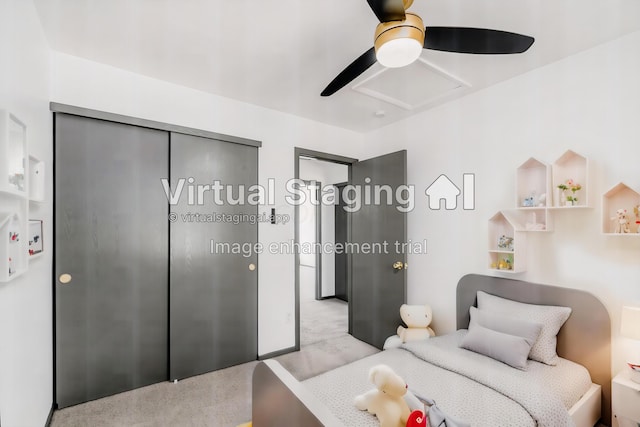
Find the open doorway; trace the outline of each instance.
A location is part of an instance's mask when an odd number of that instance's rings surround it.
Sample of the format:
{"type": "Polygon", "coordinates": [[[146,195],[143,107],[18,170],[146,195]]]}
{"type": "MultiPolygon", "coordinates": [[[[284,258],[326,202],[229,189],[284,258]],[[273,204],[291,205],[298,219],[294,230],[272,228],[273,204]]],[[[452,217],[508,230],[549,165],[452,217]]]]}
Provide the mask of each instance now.
{"type": "Polygon", "coordinates": [[[295,350],[300,350],[303,341],[315,349],[319,344],[311,344],[301,336],[308,335],[312,341],[340,332],[340,338],[319,341],[326,344],[319,353],[326,354],[344,353],[352,361],[359,352],[348,346],[366,344],[367,348],[382,349],[386,339],[394,334],[400,322],[399,307],[406,302],[406,213],[413,208],[413,187],[406,184],[407,152],[403,150],[363,160],[358,160],[300,148],[295,148],[294,169],[298,196],[303,195],[308,186],[304,179],[315,184],[307,189],[309,197],[319,191],[320,209],[302,207],[300,197],[295,204],[295,242],[298,249],[295,253],[295,350]],[[344,322],[322,331],[305,328],[309,324],[314,328],[332,325],[331,315],[326,313],[310,318],[305,318],[309,312],[304,301],[319,308],[327,299],[347,313],[347,327],[345,332],[344,322]],[[314,249],[313,256],[301,264],[301,255],[305,256],[305,246],[301,240],[301,215],[303,211],[307,217],[314,216],[306,238],[314,249]],[[324,173],[308,174],[306,168],[313,169],[324,164],[330,167],[346,167],[347,174],[346,187],[339,194],[337,189],[345,182],[343,176],[324,173]],[[334,214],[341,199],[347,203],[342,209],[346,214],[346,234],[336,236],[335,222],[343,221],[334,214]],[[331,231],[322,230],[323,221],[333,219],[334,227],[331,231]],[[339,246],[345,240],[349,247],[343,245],[344,259],[336,258],[339,246]],[[334,209],[325,214],[322,209],[327,205],[334,209]],[[340,279],[345,276],[346,285],[341,289],[340,279]],[[340,271],[342,264],[346,271],[340,271]]]}
{"type": "Polygon", "coordinates": [[[301,246],[299,268],[300,310],[300,347],[340,337],[348,333],[348,308],[346,286],[346,264],[343,253],[336,253],[335,249],[337,239],[346,239],[347,225],[347,216],[340,213],[339,205],[331,203],[322,203],[322,197],[332,194],[337,194],[338,185],[342,186],[348,181],[349,165],[304,156],[299,158],[299,176],[305,186],[301,188],[306,200],[300,205],[298,221],[299,242],[301,246]]]}
{"type": "Polygon", "coordinates": [[[341,198],[337,197],[335,203],[322,203],[322,198],[332,192],[336,194],[350,180],[350,165],[357,160],[303,149],[296,149],[295,161],[296,177],[301,184],[300,192],[304,195],[305,201],[296,207],[296,240],[300,245],[301,250],[296,255],[296,284],[297,298],[296,323],[296,349],[341,337],[349,333],[348,288],[348,262],[346,254],[334,251],[337,242],[345,243],[348,239],[349,221],[348,213],[340,208],[341,198]]]}

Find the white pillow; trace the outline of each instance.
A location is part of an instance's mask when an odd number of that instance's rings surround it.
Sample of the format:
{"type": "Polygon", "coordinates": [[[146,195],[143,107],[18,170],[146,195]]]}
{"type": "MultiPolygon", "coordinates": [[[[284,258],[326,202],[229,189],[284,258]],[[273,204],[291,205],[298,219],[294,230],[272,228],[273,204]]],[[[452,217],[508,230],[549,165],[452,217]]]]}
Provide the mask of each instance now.
{"type": "Polygon", "coordinates": [[[472,329],[476,324],[488,329],[507,334],[522,337],[526,339],[530,346],[533,346],[539,336],[543,326],[541,323],[534,322],[522,319],[495,313],[484,310],[480,310],[472,306],[470,309],[470,324],[469,329],[472,329]]]}
{"type": "Polygon", "coordinates": [[[560,329],[571,314],[571,308],[567,307],[529,304],[513,301],[488,294],[482,291],[477,291],[477,297],[478,309],[504,315],[525,319],[542,324],[542,328],[539,336],[532,348],[529,354],[529,358],[549,365],[556,365],[558,360],[556,351],[557,335],[560,329]]]}
{"type": "Polygon", "coordinates": [[[518,369],[525,370],[527,366],[527,357],[531,348],[531,343],[523,337],[508,334],[496,331],[483,327],[476,323],[470,327],[467,333],[461,341],[460,347],[479,353],[504,363],[518,369]]]}

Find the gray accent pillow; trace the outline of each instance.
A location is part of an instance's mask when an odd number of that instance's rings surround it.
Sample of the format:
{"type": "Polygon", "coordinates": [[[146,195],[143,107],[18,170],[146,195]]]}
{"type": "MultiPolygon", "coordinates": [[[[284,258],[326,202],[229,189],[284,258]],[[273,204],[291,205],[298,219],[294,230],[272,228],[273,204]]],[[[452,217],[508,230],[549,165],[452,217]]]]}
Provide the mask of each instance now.
{"type": "Polygon", "coordinates": [[[476,324],[469,328],[468,332],[461,341],[461,347],[487,356],[511,366],[522,370],[526,369],[528,356],[531,349],[531,345],[525,338],[492,330],[476,324]]]}
{"type": "Polygon", "coordinates": [[[542,324],[542,329],[536,341],[532,347],[528,358],[550,365],[556,365],[558,360],[556,349],[558,332],[571,314],[571,308],[567,307],[529,304],[519,302],[495,296],[478,290],[477,295],[478,310],[480,310],[517,318],[525,319],[542,324]]]}
{"type": "Polygon", "coordinates": [[[532,347],[537,339],[542,329],[543,325],[539,323],[516,318],[478,309],[472,306],[470,309],[470,329],[476,324],[495,331],[511,335],[519,336],[525,338],[532,347]]]}

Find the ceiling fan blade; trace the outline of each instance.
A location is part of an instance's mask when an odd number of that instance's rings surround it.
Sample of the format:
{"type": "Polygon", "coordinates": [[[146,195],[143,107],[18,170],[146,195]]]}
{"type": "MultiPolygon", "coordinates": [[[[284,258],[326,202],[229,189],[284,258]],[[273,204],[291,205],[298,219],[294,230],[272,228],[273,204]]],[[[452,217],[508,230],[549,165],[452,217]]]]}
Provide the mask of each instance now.
{"type": "Polygon", "coordinates": [[[504,31],[476,28],[454,27],[426,27],[425,34],[424,48],[428,49],[451,52],[475,54],[512,54],[525,52],[534,43],[534,38],[519,34],[504,31]]]}
{"type": "Polygon", "coordinates": [[[373,65],[376,61],[375,48],[371,48],[354,61],[348,66],[322,91],[321,96],[325,97],[333,94],[348,84],[373,65]]]}
{"type": "Polygon", "coordinates": [[[405,19],[405,12],[403,0],[367,0],[368,3],[376,16],[380,22],[401,21],[405,19]]]}

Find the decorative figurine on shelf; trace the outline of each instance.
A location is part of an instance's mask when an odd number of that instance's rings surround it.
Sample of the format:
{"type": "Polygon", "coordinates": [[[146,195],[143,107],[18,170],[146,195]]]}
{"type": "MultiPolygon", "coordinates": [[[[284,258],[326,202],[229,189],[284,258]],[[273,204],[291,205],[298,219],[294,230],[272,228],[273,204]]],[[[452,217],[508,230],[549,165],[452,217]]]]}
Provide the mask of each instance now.
{"type": "Polygon", "coordinates": [[[535,212],[531,212],[531,221],[527,222],[525,226],[526,230],[529,231],[543,231],[547,228],[546,227],[544,223],[537,223],[537,216],[535,212]]]}
{"type": "Polygon", "coordinates": [[[546,193],[542,193],[539,197],[537,201],[537,206],[540,207],[545,207],[546,205],[546,193]]]}
{"type": "Polygon", "coordinates": [[[513,251],[513,237],[508,237],[504,235],[502,235],[498,240],[498,248],[506,250],[513,251]]]}
{"type": "Polygon", "coordinates": [[[529,197],[525,198],[522,203],[523,208],[524,207],[534,207],[538,204],[538,200],[536,196],[536,192],[532,191],[529,197]]]}
{"type": "Polygon", "coordinates": [[[24,174],[18,173],[16,173],[12,175],[9,175],[9,183],[20,191],[24,191],[24,174]]]}
{"type": "Polygon", "coordinates": [[[639,233],[640,233],[640,205],[636,205],[634,208],[634,213],[636,218],[635,220],[636,228],[636,232],[639,233]]]}
{"type": "Polygon", "coordinates": [[[512,270],[513,268],[513,264],[511,260],[507,258],[500,260],[498,264],[498,269],[501,270],[512,270]]]}
{"type": "Polygon", "coordinates": [[[615,221],[614,233],[623,234],[630,233],[629,224],[627,217],[627,209],[618,209],[616,212],[616,216],[612,217],[611,216],[611,220],[615,221]]]}

